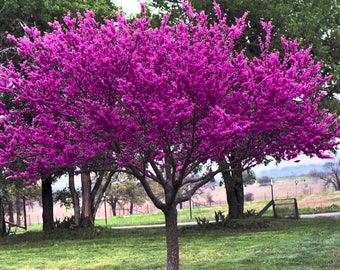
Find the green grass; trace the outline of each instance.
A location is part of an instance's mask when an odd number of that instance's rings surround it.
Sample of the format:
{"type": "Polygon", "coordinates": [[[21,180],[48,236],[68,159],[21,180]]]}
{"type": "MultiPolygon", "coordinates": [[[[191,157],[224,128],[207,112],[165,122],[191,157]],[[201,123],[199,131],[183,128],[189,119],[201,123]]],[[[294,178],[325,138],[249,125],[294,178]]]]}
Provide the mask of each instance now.
{"type": "MultiPolygon", "coordinates": [[[[164,224],[164,216],[162,212],[156,212],[158,213],[144,214],[136,214],[128,216],[124,216],[108,217],[108,226],[132,226],[136,225],[157,224],[164,224]]],[[[192,209],[192,219],[190,219],[190,213],[189,209],[183,209],[178,211],[178,222],[183,222],[196,221],[196,217],[205,218],[209,220],[214,220],[215,211],[222,211],[226,216],[228,212],[228,206],[213,206],[211,207],[196,207],[192,209]]],[[[329,212],[335,212],[340,211],[340,205],[334,205],[328,207],[306,208],[299,208],[299,214],[309,214],[329,212]]],[[[245,202],[245,211],[253,209],[258,212],[270,201],[258,201],[254,202],[245,202]]],[[[101,226],[105,226],[105,219],[96,219],[96,225],[101,226]]],[[[273,217],[273,212],[270,208],[263,216],[269,217],[273,217]]]]}
{"type": "Polygon", "coordinates": [[[299,209],[299,214],[314,214],[318,213],[335,212],[339,212],[340,210],[340,205],[336,205],[335,204],[325,207],[306,208],[303,208],[299,209]]]}
{"type": "Polygon", "coordinates": [[[333,199],[329,199],[328,201],[333,202],[340,202],[340,198],[331,198],[333,199]]]}
{"type": "MultiPolygon", "coordinates": [[[[324,219],[283,220],[263,219],[271,224],[272,228],[245,230],[233,230],[212,226],[207,229],[196,227],[180,228],[180,248],[181,268],[186,270],[207,269],[253,270],[258,269],[282,270],[291,269],[308,269],[312,270],[340,269],[340,233],[339,229],[340,219],[324,219]]],[[[18,235],[13,235],[0,239],[0,269],[4,270],[67,269],[106,270],[119,269],[165,269],[165,229],[117,230],[98,227],[93,230],[57,230],[48,233],[38,232],[29,232],[18,235]]],[[[254,222],[250,218],[242,222],[254,222]]]]}
{"type": "MultiPolygon", "coordinates": [[[[164,214],[161,212],[155,212],[157,213],[143,214],[136,214],[127,216],[123,216],[109,217],[108,220],[108,226],[125,226],[134,225],[157,224],[164,224],[164,214]]],[[[198,207],[192,208],[192,219],[190,219],[190,209],[182,209],[178,211],[178,222],[184,222],[195,221],[195,217],[201,217],[203,216],[210,219],[214,219],[214,212],[219,210],[227,212],[227,206],[214,206],[210,207],[198,207]]],[[[105,219],[96,219],[96,225],[103,226],[105,225],[105,219]]]]}
{"type": "MultiPolygon", "coordinates": [[[[155,212],[157,213],[143,214],[137,214],[126,216],[108,217],[107,222],[108,222],[107,227],[131,226],[153,224],[164,224],[164,216],[162,212],[155,212]]],[[[219,205],[221,206],[201,207],[196,207],[192,208],[192,219],[190,219],[190,209],[183,209],[178,211],[178,222],[187,222],[191,221],[195,222],[197,217],[205,218],[213,221],[215,211],[223,211],[226,215],[228,212],[228,206],[219,205]]],[[[312,208],[300,208],[299,211],[300,214],[308,214],[340,211],[340,205],[335,205],[327,207],[321,208],[322,207],[312,208]]],[[[256,201],[254,202],[245,202],[245,210],[249,210],[253,209],[258,212],[270,201],[256,201]]],[[[33,224],[28,227],[28,231],[42,231],[42,224],[33,224]]],[[[96,226],[106,226],[105,219],[99,217],[96,221],[96,226]]],[[[273,217],[273,212],[270,208],[263,216],[269,217],[273,217]]],[[[24,232],[23,230],[19,229],[12,229],[20,232],[24,232]]]]}

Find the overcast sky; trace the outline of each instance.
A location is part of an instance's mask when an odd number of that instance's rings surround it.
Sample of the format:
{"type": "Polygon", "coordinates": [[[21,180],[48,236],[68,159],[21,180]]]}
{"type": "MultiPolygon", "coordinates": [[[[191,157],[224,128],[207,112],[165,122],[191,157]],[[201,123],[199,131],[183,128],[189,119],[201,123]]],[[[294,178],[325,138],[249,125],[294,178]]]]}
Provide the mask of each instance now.
{"type": "MultiPolygon", "coordinates": [[[[137,0],[114,0],[112,1],[116,4],[114,5],[121,6],[125,12],[129,14],[134,13],[139,13],[141,9],[140,6],[139,1],[137,0]]],[[[144,2],[146,1],[141,1],[144,2]]]]}

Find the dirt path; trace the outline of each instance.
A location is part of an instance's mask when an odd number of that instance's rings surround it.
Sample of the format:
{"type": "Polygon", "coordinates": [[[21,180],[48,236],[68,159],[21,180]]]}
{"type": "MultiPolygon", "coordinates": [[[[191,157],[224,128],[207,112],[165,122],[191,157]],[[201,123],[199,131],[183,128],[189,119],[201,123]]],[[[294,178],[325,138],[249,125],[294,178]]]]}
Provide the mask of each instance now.
{"type": "Polygon", "coordinates": [[[340,212],[333,212],[329,213],[325,213],[311,214],[306,214],[300,215],[300,218],[326,218],[324,217],[328,218],[329,217],[340,218],[340,212]]]}

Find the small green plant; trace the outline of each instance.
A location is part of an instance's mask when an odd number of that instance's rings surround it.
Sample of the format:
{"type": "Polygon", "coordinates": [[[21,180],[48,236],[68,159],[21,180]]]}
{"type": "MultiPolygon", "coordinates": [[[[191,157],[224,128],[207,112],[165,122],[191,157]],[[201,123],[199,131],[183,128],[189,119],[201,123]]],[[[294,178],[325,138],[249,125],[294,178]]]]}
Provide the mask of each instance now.
{"type": "Polygon", "coordinates": [[[331,211],[331,212],[335,211],[339,211],[340,209],[340,205],[333,204],[331,205],[327,207],[326,206],[327,211],[331,211]]]}
{"type": "Polygon", "coordinates": [[[58,228],[74,229],[76,226],[75,221],[75,217],[73,216],[69,217],[65,217],[61,222],[60,219],[56,219],[56,221],[54,223],[55,227],[58,228]]]}
{"type": "Polygon", "coordinates": [[[249,209],[251,210],[246,210],[246,213],[245,211],[243,215],[245,218],[254,217],[257,215],[257,211],[254,209],[249,209]]]}
{"type": "Polygon", "coordinates": [[[244,199],[246,202],[250,202],[254,200],[254,194],[252,193],[247,193],[244,195],[244,199]]]}
{"type": "Polygon", "coordinates": [[[197,224],[202,227],[207,227],[209,224],[209,220],[204,217],[195,217],[197,224]]]}
{"type": "Polygon", "coordinates": [[[220,210],[216,212],[215,210],[215,219],[216,225],[220,225],[225,227],[227,224],[227,218],[224,214],[224,211],[220,211],[220,210]]]}

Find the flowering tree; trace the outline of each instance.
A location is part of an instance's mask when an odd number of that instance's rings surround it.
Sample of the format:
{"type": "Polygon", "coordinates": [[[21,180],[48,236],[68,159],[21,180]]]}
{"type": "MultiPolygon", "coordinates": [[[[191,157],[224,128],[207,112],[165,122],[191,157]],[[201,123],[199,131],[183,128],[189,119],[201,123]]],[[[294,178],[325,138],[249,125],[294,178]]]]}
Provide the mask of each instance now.
{"type": "Polygon", "coordinates": [[[235,40],[241,36],[246,26],[246,14],[231,26],[227,26],[225,17],[215,3],[217,23],[209,24],[205,12],[195,13],[185,1],[188,21],[179,21],[174,27],[168,24],[169,15],[164,16],[160,28],[151,28],[149,19],[144,16],[129,24],[119,14],[116,21],[107,20],[102,25],[95,20],[93,12],[88,12],[83,16],[79,14],[75,20],[66,15],[63,26],[57,22],[52,23],[53,32],[42,34],[35,28],[25,28],[27,36],[19,39],[12,38],[25,61],[17,68],[13,66],[1,67],[0,90],[13,96],[13,100],[20,110],[8,110],[5,105],[1,106],[3,132],[1,136],[0,164],[8,169],[7,173],[14,176],[29,177],[33,181],[43,174],[60,167],[77,167],[82,172],[88,172],[113,163],[121,169],[133,174],[140,182],[155,206],[163,211],[166,223],[167,269],[179,269],[179,254],[176,204],[189,199],[198,189],[220,172],[226,172],[229,168],[214,166],[213,161],[222,162],[228,154],[237,155],[240,148],[251,149],[253,155],[247,166],[252,166],[263,159],[264,155],[290,159],[302,153],[327,157],[327,150],[334,148],[337,144],[334,140],[339,130],[335,117],[317,109],[322,95],[317,90],[328,80],[320,75],[320,64],[314,63],[308,50],[299,50],[296,42],[282,41],[285,51],[283,56],[268,51],[271,25],[263,23],[267,36],[261,47],[263,56],[250,61],[243,53],[234,50],[235,40]],[[26,169],[18,172],[13,165],[18,157],[25,161],[26,169]]]}

